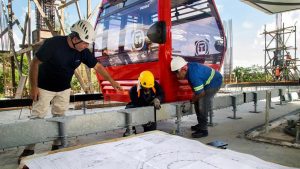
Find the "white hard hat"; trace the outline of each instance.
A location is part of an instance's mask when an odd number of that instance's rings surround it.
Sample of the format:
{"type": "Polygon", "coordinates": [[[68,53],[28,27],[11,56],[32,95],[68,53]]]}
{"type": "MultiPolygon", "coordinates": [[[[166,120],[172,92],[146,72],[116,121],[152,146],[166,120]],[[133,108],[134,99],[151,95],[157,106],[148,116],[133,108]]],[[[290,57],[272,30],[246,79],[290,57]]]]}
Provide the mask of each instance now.
{"type": "Polygon", "coordinates": [[[171,71],[175,71],[180,69],[186,65],[187,65],[187,62],[181,57],[173,57],[172,61],[171,62],[171,71]]]}
{"type": "Polygon", "coordinates": [[[70,29],[73,32],[77,32],[81,40],[85,42],[90,43],[94,42],[95,34],[94,28],[93,27],[88,21],[84,20],[79,20],[79,21],[73,24],[70,29]]]}

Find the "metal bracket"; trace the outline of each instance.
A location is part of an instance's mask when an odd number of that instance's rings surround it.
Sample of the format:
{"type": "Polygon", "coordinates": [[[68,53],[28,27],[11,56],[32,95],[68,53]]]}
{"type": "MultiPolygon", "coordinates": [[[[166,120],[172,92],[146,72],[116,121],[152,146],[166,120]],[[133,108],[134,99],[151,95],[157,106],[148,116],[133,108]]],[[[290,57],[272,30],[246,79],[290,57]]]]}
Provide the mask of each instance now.
{"type": "Polygon", "coordinates": [[[68,145],[68,135],[66,133],[66,126],[67,120],[63,118],[55,117],[49,120],[47,120],[45,121],[56,122],[58,123],[58,131],[59,129],[58,133],[59,133],[58,139],[59,139],[61,143],[61,147],[67,147],[68,145]]]}
{"type": "Polygon", "coordinates": [[[120,112],[125,114],[125,121],[126,125],[123,127],[126,127],[126,130],[124,134],[122,135],[125,137],[135,134],[134,129],[133,131],[133,126],[134,126],[132,122],[132,115],[130,111],[123,110],[120,112]]]}
{"type": "Polygon", "coordinates": [[[84,114],[86,114],[86,108],[87,110],[86,105],[86,101],[83,101],[83,107],[82,105],[83,113],[84,114]]]}
{"type": "Polygon", "coordinates": [[[217,123],[213,123],[213,117],[214,115],[213,110],[210,110],[209,115],[209,120],[207,126],[213,127],[217,125],[217,123]]]}
{"type": "Polygon", "coordinates": [[[278,105],[285,105],[287,104],[283,101],[286,100],[284,98],[283,91],[284,90],[280,89],[277,91],[279,92],[279,96],[280,98],[279,103],[275,104],[278,105]]]}
{"type": "Polygon", "coordinates": [[[233,116],[231,117],[230,115],[228,118],[236,120],[241,119],[243,118],[241,117],[237,117],[236,114],[237,109],[236,98],[235,96],[231,96],[232,105],[233,109],[233,116]]]}
{"type": "Polygon", "coordinates": [[[253,92],[253,97],[254,107],[254,111],[248,111],[251,113],[261,113],[261,111],[257,111],[257,101],[258,103],[257,93],[255,92],[253,92]]]}
{"type": "MultiPolygon", "coordinates": [[[[269,109],[274,109],[276,108],[272,107],[272,95],[270,96],[269,105],[269,109]]],[[[271,90],[270,93],[272,92],[271,90]]]]}
{"type": "Polygon", "coordinates": [[[182,121],[182,109],[184,104],[176,104],[176,114],[177,120],[176,118],[175,123],[177,126],[175,132],[176,135],[181,135],[183,134],[181,130],[181,126],[180,128],[182,121]]]}

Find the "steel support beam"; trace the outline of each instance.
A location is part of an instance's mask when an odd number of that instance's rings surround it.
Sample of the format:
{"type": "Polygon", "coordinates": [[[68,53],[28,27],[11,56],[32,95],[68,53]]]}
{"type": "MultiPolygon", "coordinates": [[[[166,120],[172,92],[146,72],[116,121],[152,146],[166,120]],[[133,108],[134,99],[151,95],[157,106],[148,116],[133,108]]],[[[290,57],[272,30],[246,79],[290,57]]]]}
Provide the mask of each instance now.
{"type": "MultiPolygon", "coordinates": [[[[95,109],[95,113],[87,114],[52,118],[46,119],[40,119],[24,121],[19,121],[0,125],[0,149],[3,149],[31,144],[56,140],[58,138],[65,142],[64,146],[68,146],[66,144],[68,138],[90,134],[95,134],[99,132],[102,132],[125,128],[130,125],[139,125],[147,123],[149,121],[154,121],[153,110],[153,106],[146,107],[127,109],[119,108],[119,110],[107,110],[95,109]]],[[[214,100],[213,109],[219,109],[233,106],[235,114],[237,106],[244,103],[244,97],[248,97],[247,95],[253,95],[253,93],[243,93],[232,96],[216,96],[214,100]]],[[[161,109],[157,111],[157,121],[164,120],[173,118],[177,118],[177,121],[180,122],[182,116],[187,115],[182,113],[182,102],[179,103],[163,104],[161,109]]],[[[266,95],[266,91],[257,91],[257,99],[265,99],[266,95]],[[261,94],[265,97],[260,97],[261,94]]],[[[73,102],[76,98],[80,101],[80,96],[75,96],[73,102]]],[[[180,124],[179,122],[178,129],[177,131],[180,131],[180,124]]]]}
{"type": "Polygon", "coordinates": [[[286,105],[284,102],[284,93],[283,89],[279,89],[278,93],[279,91],[279,95],[280,99],[278,104],[275,105],[286,105]]]}
{"type": "MultiPolygon", "coordinates": [[[[0,108],[4,108],[17,107],[31,106],[32,104],[32,99],[12,99],[8,100],[0,100],[0,108]]],[[[101,94],[81,94],[79,95],[71,95],[70,98],[70,102],[75,102],[95,100],[103,100],[103,95],[101,94]]]]}
{"type": "Polygon", "coordinates": [[[237,96],[231,96],[231,99],[233,111],[233,116],[229,116],[228,118],[236,120],[239,119],[241,119],[241,117],[237,117],[236,115],[237,109],[237,104],[239,103],[238,98],[239,95],[235,95],[237,96]]]}
{"type": "Polygon", "coordinates": [[[248,111],[251,113],[261,113],[261,111],[257,111],[257,103],[258,101],[257,97],[257,93],[255,92],[251,93],[253,94],[253,99],[254,107],[254,111],[248,111]]]}

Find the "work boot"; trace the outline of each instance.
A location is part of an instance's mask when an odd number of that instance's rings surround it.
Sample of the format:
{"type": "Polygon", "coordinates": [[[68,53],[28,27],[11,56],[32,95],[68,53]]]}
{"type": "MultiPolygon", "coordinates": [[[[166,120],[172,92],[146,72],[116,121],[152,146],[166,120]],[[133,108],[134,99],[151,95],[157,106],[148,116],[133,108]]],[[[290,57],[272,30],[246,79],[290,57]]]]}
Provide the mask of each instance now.
{"type": "Polygon", "coordinates": [[[199,130],[195,131],[193,134],[192,132],[192,137],[195,138],[199,138],[208,136],[208,131],[206,130],[199,130]]]}
{"type": "Polygon", "coordinates": [[[156,122],[152,122],[150,121],[147,123],[142,125],[144,130],[144,132],[152,131],[157,129],[157,125],[156,122]]]}
{"type": "Polygon", "coordinates": [[[59,145],[52,145],[51,151],[57,150],[61,147],[59,145]]]}
{"type": "Polygon", "coordinates": [[[30,150],[24,149],[24,150],[20,156],[19,155],[18,161],[18,163],[19,165],[23,157],[29,156],[34,154],[34,150],[30,150]]]}
{"type": "Polygon", "coordinates": [[[191,130],[194,131],[196,131],[200,129],[200,124],[196,124],[198,125],[191,126],[191,130]]]}
{"type": "MultiPolygon", "coordinates": [[[[131,132],[130,134],[129,129],[125,129],[127,130],[123,133],[123,137],[126,137],[131,135],[131,132]]],[[[134,125],[132,128],[132,134],[137,134],[136,128],[134,125]]]]}

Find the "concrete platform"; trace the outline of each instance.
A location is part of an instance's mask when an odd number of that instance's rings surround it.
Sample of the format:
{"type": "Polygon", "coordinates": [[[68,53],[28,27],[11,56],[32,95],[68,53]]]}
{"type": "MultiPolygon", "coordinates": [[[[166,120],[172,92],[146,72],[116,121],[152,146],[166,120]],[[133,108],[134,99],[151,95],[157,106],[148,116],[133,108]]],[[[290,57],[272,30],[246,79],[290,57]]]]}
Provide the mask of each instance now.
{"type": "MultiPolygon", "coordinates": [[[[232,116],[232,108],[221,109],[214,111],[214,115],[213,122],[218,124],[215,126],[209,128],[209,136],[204,138],[194,139],[203,143],[207,143],[216,140],[221,140],[229,144],[227,148],[235,151],[250,154],[258,157],[264,160],[287,166],[300,168],[300,149],[295,149],[286,147],[251,141],[244,138],[244,132],[248,130],[264,123],[265,119],[265,113],[250,113],[248,112],[254,109],[252,102],[247,104],[244,104],[237,107],[237,116],[243,118],[238,120],[229,119],[228,116],[232,116]]],[[[70,146],[74,145],[83,144],[115,138],[122,137],[124,129],[112,131],[98,134],[97,135],[93,134],[70,139],[70,146]]],[[[0,151],[0,169],[10,169],[18,167],[17,162],[18,155],[22,152],[24,147],[19,147],[17,148],[13,148],[0,151]]],[[[271,105],[276,108],[270,110],[270,119],[274,119],[282,116],[300,108],[300,101],[293,101],[286,105],[280,106],[273,104],[271,105]]],[[[189,116],[183,117],[181,125],[182,133],[182,137],[191,138],[191,133],[190,126],[196,124],[196,115],[191,115],[189,116]]],[[[176,128],[175,119],[171,119],[169,120],[158,122],[158,129],[172,134],[176,128]]],[[[5,123],[8,121],[18,120],[19,116],[20,110],[16,110],[12,111],[1,112],[1,116],[0,123],[5,123]]],[[[50,143],[45,143],[36,145],[36,153],[44,152],[49,150],[51,146],[50,143]]],[[[23,109],[19,120],[27,120],[27,115],[30,113],[28,109],[23,109]]],[[[265,101],[258,101],[258,110],[264,112],[265,101]]],[[[69,115],[74,114],[82,114],[82,110],[70,110],[67,114],[69,115]]],[[[142,132],[142,126],[137,126],[138,132],[142,132]]],[[[278,102],[278,97],[272,101],[274,102],[278,102]]],[[[90,108],[87,113],[94,111],[90,108]]]]}

